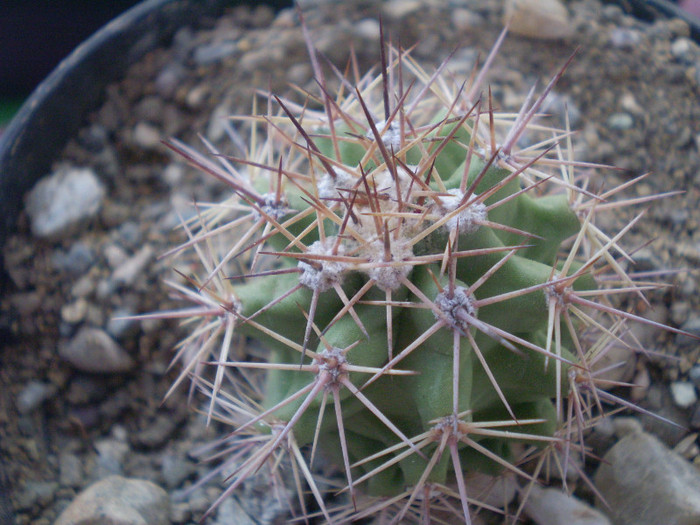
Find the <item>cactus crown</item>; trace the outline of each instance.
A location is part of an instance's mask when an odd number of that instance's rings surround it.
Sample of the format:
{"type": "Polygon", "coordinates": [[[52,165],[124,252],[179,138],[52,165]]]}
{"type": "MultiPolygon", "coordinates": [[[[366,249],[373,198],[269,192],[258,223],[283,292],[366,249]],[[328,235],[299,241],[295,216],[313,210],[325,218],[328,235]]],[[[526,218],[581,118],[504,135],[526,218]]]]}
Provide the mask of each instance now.
{"type": "Polygon", "coordinates": [[[308,484],[325,519],[335,523],[388,511],[397,522],[441,512],[454,513],[468,524],[471,501],[464,478],[469,471],[517,473],[526,484],[533,478],[517,466],[510,443],[526,443],[530,460],[565,450],[583,454],[580,432],[595,419],[594,410],[614,398],[599,387],[594,370],[595,361],[613,344],[636,345],[626,340],[625,321],[642,319],[614,308],[607,299],[614,293],[645,287],[624,272],[617,258],[628,256],[617,243],[626,230],[609,237],[595,226],[595,217],[617,190],[593,196],[586,179],[576,175],[569,131],[535,124],[544,100],[563,70],[535,97],[532,92],[518,114],[499,114],[484,91],[482,70],[461,84],[446,73],[447,61],[428,73],[403,49],[381,44],[381,73],[343,75],[339,70],[323,73],[307,33],[319,94],[305,93],[301,103],[267,94],[266,114],[235,119],[251,128],[248,142],[231,128],[237,143],[248,144],[242,157],[223,157],[206,141],[210,156],[174,140],[168,145],[193,165],[227,183],[232,193],[223,203],[200,207],[196,219],[183,224],[190,240],[173,251],[190,264],[194,253],[198,269],[169,284],[190,305],[181,311],[155,315],[184,318],[190,331],[176,354],[184,369],[173,388],[189,377],[193,388],[209,397],[208,416],[232,424],[237,431],[225,441],[236,467],[224,497],[264,466],[277,474],[282,454],[290,459],[305,516],[302,479],[308,484]],[[310,473],[316,454],[323,453],[343,471],[350,500],[333,508],[324,501],[324,485],[310,473]],[[529,129],[542,139],[521,149],[520,140],[529,129]]]}

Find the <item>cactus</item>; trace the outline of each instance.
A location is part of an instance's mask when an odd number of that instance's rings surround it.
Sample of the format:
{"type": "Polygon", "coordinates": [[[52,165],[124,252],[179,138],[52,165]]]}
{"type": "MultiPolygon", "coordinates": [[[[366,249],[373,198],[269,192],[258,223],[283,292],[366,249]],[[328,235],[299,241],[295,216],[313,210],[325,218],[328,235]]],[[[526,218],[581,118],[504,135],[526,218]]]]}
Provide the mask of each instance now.
{"type": "Polygon", "coordinates": [[[628,405],[603,389],[594,371],[597,360],[613,345],[638,346],[625,330],[627,321],[653,323],[616,307],[612,298],[619,293],[638,293],[652,285],[627,274],[618,259],[629,257],[618,241],[641,216],[610,237],[594,225],[597,213],[659,197],[612,203],[620,187],[597,196],[576,169],[591,166],[573,160],[570,131],[536,124],[544,100],[566,67],[560,70],[537,98],[531,93],[518,115],[498,114],[483,84],[484,74],[506,33],[499,37],[482,70],[460,84],[445,73],[446,61],[428,73],[405,50],[382,43],[380,74],[345,75],[336,69],[324,72],[305,30],[319,92],[296,101],[267,94],[267,112],[235,119],[229,131],[245,152],[237,157],[225,157],[205,141],[208,155],[173,139],[167,144],[194,166],[228,185],[231,196],[219,204],[198,204],[196,218],[182,223],[189,240],[173,250],[180,279],[168,283],[189,307],[152,316],[180,318],[189,329],[175,356],[184,368],[172,389],[186,381],[208,397],[207,418],[229,423],[235,431],[219,444],[230,456],[231,482],[215,505],[263,467],[278,477],[281,457],[288,457],[305,517],[303,478],[327,522],[341,522],[385,512],[397,522],[448,512],[470,524],[471,497],[464,480],[468,472],[514,473],[525,483],[533,482],[510,445],[527,444],[529,457],[541,463],[551,453],[584,454],[582,431],[604,413],[603,401],[628,405]],[[342,471],[349,500],[335,508],[324,501],[328,486],[311,472],[320,453],[342,471]],[[528,130],[542,138],[531,146],[518,146],[528,130]],[[239,135],[246,127],[251,135],[247,142],[239,135]]]}

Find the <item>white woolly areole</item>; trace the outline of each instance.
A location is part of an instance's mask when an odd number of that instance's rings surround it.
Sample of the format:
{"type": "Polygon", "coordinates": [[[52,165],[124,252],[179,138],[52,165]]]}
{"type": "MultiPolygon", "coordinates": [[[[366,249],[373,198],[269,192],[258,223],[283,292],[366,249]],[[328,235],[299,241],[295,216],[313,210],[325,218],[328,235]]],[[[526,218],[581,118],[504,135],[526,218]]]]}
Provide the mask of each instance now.
{"type": "Polygon", "coordinates": [[[413,266],[410,262],[403,264],[395,264],[413,256],[412,247],[402,240],[393,240],[391,244],[391,261],[388,262],[384,261],[384,245],[382,241],[378,240],[373,241],[368,248],[370,261],[373,265],[367,272],[368,276],[372,279],[376,281],[376,286],[383,290],[395,290],[402,286],[402,281],[410,272],[413,266]]]}
{"type": "MultiPolygon", "coordinates": [[[[472,317],[476,316],[477,312],[476,306],[474,305],[475,299],[472,295],[469,295],[464,287],[455,287],[454,292],[448,296],[449,291],[447,290],[440,293],[435,298],[434,303],[445,315],[449,321],[451,327],[464,331],[468,329],[468,323],[465,314],[472,317]]],[[[436,313],[436,318],[439,318],[436,313]]]]}
{"type": "MultiPolygon", "coordinates": [[[[302,270],[299,279],[300,284],[310,289],[321,292],[325,291],[337,284],[341,284],[344,274],[349,268],[349,263],[330,260],[314,260],[309,263],[302,260],[298,261],[298,268],[302,270]]],[[[305,253],[312,255],[322,255],[333,256],[332,251],[335,241],[335,237],[327,237],[325,243],[317,241],[310,245],[305,253]]],[[[336,255],[344,255],[344,249],[342,244],[339,244],[336,255]]]]}
{"type": "MultiPolygon", "coordinates": [[[[288,207],[288,203],[283,194],[278,202],[277,197],[277,193],[268,193],[261,196],[264,202],[259,208],[268,216],[272,218],[277,222],[291,211],[288,207]]],[[[262,214],[256,210],[254,214],[254,220],[256,221],[262,218],[262,214]]]]}
{"type": "MultiPolygon", "coordinates": [[[[445,225],[448,230],[452,231],[458,228],[460,233],[472,233],[478,230],[482,222],[486,220],[487,216],[486,206],[481,202],[474,202],[447,221],[445,225]]],[[[464,195],[458,188],[447,190],[450,195],[440,197],[443,204],[442,208],[443,212],[449,213],[453,212],[459,207],[464,195]]]]}
{"type": "Polygon", "coordinates": [[[319,198],[323,199],[336,198],[340,195],[338,189],[349,189],[353,188],[358,179],[349,171],[338,168],[334,168],[335,178],[331,177],[326,171],[317,182],[317,189],[319,198]]]}
{"type": "MultiPolygon", "coordinates": [[[[387,126],[386,121],[384,120],[374,123],[377,130],[381,135],[383,144],[388,148],[392,148],[396,153],[400,148],[401,141],[400,130],[400,125],[395,119],[387,126]]],[[[373,132],[371,126],[365,137],[372,141],[376,140],[373,132]]]]}

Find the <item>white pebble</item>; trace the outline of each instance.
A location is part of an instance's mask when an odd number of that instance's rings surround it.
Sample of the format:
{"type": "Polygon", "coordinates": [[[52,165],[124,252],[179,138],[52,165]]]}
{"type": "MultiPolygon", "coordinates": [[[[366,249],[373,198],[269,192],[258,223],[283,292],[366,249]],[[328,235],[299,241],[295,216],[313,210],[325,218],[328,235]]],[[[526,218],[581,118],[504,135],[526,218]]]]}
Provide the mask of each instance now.
{"type": "Polygon", "coordinates": [[[44,178],[34,187],[28,195],[26,202],[26,209],[30,219],[32,232],[36,237],[49,238],[60,237],[70,232],[73,226],[95,215],[99,209],[106,191],[94,171],[88,168],[65,167],[44,178]]]}
{"type": "Polygon", "coordinates": [[[698,400],[695,388],[692,382],[682,381],[671,383],[670,388],[675,404],[681,408],[687,408],[695,404],[698,400]]]}

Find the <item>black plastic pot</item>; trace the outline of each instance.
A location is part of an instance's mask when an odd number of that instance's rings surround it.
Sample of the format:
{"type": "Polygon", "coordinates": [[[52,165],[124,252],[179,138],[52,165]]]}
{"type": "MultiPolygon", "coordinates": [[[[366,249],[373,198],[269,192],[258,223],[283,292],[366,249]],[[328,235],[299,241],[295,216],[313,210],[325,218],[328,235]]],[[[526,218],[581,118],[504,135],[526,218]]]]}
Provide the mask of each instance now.
{"type": "MultiPolygon", "coordinates": [[[[127,11],[106,25],[73,51],[37,88],[24,104],[0,137],[0,248],[15,224],[20,210],[23,196],[39,178],[47,173],[68,139],[83,125],[88,114],[99,106],[107,85],[121,78],[129,67],[149,51],[168,42],[178,29],[186,25],[195,27],[203,20],[219,16],[226,7],[244,3],[255,4],[263,3],[279,8],[290,5],[292,0],[267,0],[263,2],[236,0],[146,0],[127,11]]],[[[2,261],[0,253],[0,268],[4,267],[2,261]]]]}
{"type": "MultiPolygon", "coordinates": [[[[196,29],[206,19],[210,20],[221,15],[225,8],[240,4],[267,4],[278,9],[292,4],[290,0],[146,0],[127,11],[106,25],[73,51],[37,88],[27,100],[0,137],[0,249],[14,227],[22,205],[22,198],[40,177],[48,173],[52,163],[60,154],[68,139],[83,126],[89,113],[99,107],[107,86],[123,77],[127,69],[151,50],[168,42],[179,28],[188,25],[196,29]]],[[[10,481],[6,476],[0,459],[0,523],[13,523],[9,494],[10,481]]],[[[0,250],[0,291],[8,281],[5,275],[2,254],[0,250]]],[[[0,350],[5,334],[0,326],[0,350]]]]}

